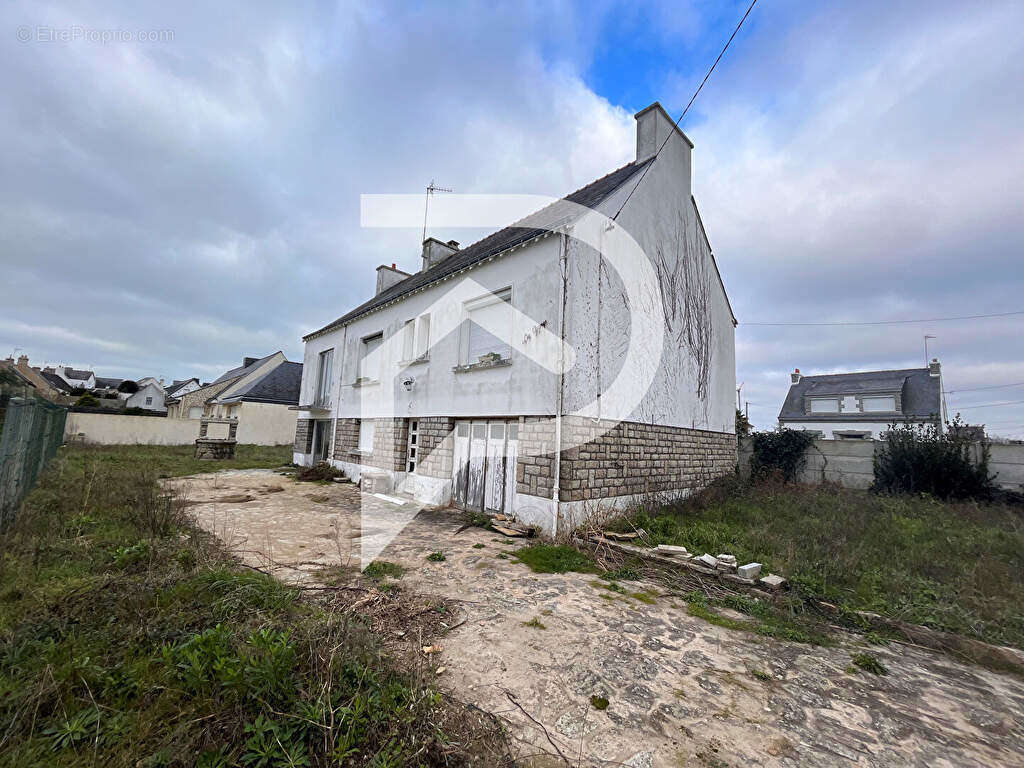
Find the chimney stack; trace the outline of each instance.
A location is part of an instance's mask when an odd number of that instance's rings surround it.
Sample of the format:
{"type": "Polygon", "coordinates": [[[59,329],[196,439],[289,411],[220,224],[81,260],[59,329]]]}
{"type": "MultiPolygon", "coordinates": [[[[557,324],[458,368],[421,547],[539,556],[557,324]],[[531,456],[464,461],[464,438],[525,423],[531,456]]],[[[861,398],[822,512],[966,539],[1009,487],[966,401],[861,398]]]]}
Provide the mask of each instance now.
{"type": "Polygon", "coordinates": [[[379,295],[384,291],[409,277],[409,274],[397,269],[396,265],[392,264],[390,267],[386,265],[381,265],[377,267],[377,276],[376,291],[375,295],[379,295]]]}
{"type": "Polygon", "coordinates": [[[654,156],[668,140],[672,132],[676,132],[685,142],[687,157],[693,148],[693,144],[675,124],[675,122],[657,101],[634,115],[637,124],[636,145],[636,162],[640,163],[654,156]]]}
{"type": "Polygon", "coordinates": [[[930,377],[939,377],[941,373],[941,366],[937,358],[933,358],[928,367],[930,377]]]}
{"type": "Polygon", "coordinates": [[[802,376],[799,369],[797,367],[791,375],[791,384],[798,384],[801,380],[802,376]]]}
{"type": "Polygon", "coordinates": [[[29,365],[29,357],[26,355],[22,355],[18,357],[17,366],[27,368],[29,365]]]}
{"type": "Polygon", "coordinates": [[[422,254],[422,271],[426,271],[436,265],[440,263],[455,253],[459,250],[459,244],[456,240],[451,240],[446,243],[432,237],[430,237],[423,241],[422,254]]]}

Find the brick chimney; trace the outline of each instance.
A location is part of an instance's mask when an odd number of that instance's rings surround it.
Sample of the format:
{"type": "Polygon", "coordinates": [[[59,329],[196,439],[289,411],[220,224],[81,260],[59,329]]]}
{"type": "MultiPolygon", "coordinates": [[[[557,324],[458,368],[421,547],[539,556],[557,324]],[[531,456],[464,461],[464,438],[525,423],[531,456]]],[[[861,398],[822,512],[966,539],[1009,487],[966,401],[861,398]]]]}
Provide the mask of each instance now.
{"type": "Polygon", "coordinates": [[[383,265],[377,266],[377,278],[376,291],[375,295],[379,295],[384,291],[409,277],[410,274],[396,268],[396,264],[392,263],[390,267],[383,265]]]}
{"type": "Polygon", "coordinates": [[[802,376],[799,369],[797,367],[791,375],[791,384],[798,384],[801,380],[802,376]]]}
{"type": "Polygon", "coordinates": [[[941,374],[941,366],[937,358],[933,358],[928,367],[930,377],[939,377],[941,374]]]}
{"type": "Polygon", "coordinates": [[[432,267],[440,263],[455,253],[459,250],[459,244],[456,240],[451,240],[446,243],[432,237],[428,237],[422,244],[422,271],[426,271],[432,267]]]}

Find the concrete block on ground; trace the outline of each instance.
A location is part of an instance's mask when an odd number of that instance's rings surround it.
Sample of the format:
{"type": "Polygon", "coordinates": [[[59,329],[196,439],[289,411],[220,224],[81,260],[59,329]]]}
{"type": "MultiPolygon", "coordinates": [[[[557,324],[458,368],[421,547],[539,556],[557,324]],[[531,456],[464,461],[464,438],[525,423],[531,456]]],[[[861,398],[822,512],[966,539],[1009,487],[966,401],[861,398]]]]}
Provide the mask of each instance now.
{"type": "Polygon", "coordinates": [[[762,565],[756,562],[737,567],[737,575],[743,578],[752,579],[756,579],[761,575],[762,569],[762,565]]]}
{"type": "Polygon", "coordinates": [[[676,557],[689,558],[692,556],[685,547],[681,546],[660,544],[656,546],[656,551],[660,554],[676,557]]]}
{"type": "Polygon", "coordinates": [[[695,562],[713,569],[717,566],[718,562],[717,558],[707,553],[695,558],[695,562]]]}
{"type": "Polygon", "coordinates": [[[759,579],[759,583],[773,590],[778,590],[784,587],[787,583],[786,579],[780,576],[773,574],[769,574],[759,579]]]}
{"type": "Polygon", "coordinates": [[[724,563],[725,564],[733,565],[733,566],[737,565],[737,560],[735,556],[730,554],[720,554],[716,557],[720,564],[724,563]]]}

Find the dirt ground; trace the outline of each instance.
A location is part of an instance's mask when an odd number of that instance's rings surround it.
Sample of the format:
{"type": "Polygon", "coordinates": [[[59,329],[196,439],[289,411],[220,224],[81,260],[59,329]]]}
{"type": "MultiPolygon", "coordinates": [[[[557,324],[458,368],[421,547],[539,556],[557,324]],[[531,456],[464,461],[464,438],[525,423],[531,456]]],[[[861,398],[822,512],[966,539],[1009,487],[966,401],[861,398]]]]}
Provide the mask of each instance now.
{"type": "MultiPolygon", "coordinates": [[[[523,764],[644,767],[695,766],[1024,766],[1024,681],[960,663],[934,652],[897,643],[869,648],[889,670],[887,677],[850,672],[851,655],[864,649],[857,637],[847,636],[838,647],[824,648],[767,639],[714,626],[688,614],[680,600],[660,595],[651,605],[595,586],[593,577],[581,574],[539,574],[501,555],[519,546],[476,527],[462,531],[459,516],[449,510],[422,511],[379,556],[407,568],[402,587],[458,601],[463,611],[446,635],[432,640],[444,648],[436,657],[440,683],[457,697],[506,719],[523,764]],[[604,711],[591,706],[592,695],[609,700],[604,711]],[[447,559],[434,563],[426,555],[442,551],[447,559]]],[[[264,470],[242,470],[171,481],[187,491],[200,524],[220,537],[250,564],[268,568],[285,580],[310,583],[322,565],[357,565],[363,541],[382,547],[388,525],[409,519],[416,510],[361,493],[351,484],[312,485],[264,470]]]]}

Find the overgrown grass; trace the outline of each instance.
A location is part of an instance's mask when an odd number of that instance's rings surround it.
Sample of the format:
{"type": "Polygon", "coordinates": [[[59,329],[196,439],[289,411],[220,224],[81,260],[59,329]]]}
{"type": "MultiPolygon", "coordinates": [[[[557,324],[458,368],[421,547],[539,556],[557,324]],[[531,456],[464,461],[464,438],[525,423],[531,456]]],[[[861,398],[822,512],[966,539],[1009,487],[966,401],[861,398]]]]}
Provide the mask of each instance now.
{"type": "Polygon", "coordinates": [[[571,571],[586,573],[593,573],[598,570],[592,560],[586,555],[575,548],[565,545],[538,544],[518,549],[513,554],[522,562],[530,567],[534,572],[543,573],[563,573],[571,571]]]}
{"type": "Polygon", "coordinates": [[[1019,508],[971,502],[952,503],[921,496],[888,496],[841,488],[749,484],[730,478],[687,500],[666,507],[640,510],[618,524],[623,531],[642,526],[653,543],[684,545],[694,552],[733,552],[741,562],[759,561],[769,570],[787,576],[799,598],[819,598],[839,606],[841,612],[865,610],[900,620],[1024,649],[1024,515],[1019,508]]]}
{"type": "MultiPolygon", "coordinates": [[[[473,751],[495,743],[488,729],[472,730],[465,711],[448,703],[420,677],[424,671],[385,654],[364,620],[349,610],[342,593],[329,592],[315,601],[261,573],[242,567],[189,521],[185,504],[156,490],[155,474],[185,474],[210,468],[176,449],[68,449],[53,463],[27,501],[17,526],[0,545],[0,766],[108,766],[112,768],[365,765],[384,766],[465,764],[473,751]]],[[[275,466],[283,460],[279,449],[243,450],[233,466],[275,466]]],[[[501,764],[500,754],[488,747],[481,764],[501,764]]]]}
{"type": "Polygon", "coordinates": [[[74,446],[62,448],[61,453],[69,467],[75,470],[83,463],[102,471],[124,472],[141,471],[163,478],[212,472],[228,469],[276,468],[292,464],[292,446],[262,446],[241,444],[236,447],[235,459],[220,461],[198,460],[194,458],[194,446],[74,446]]]}

